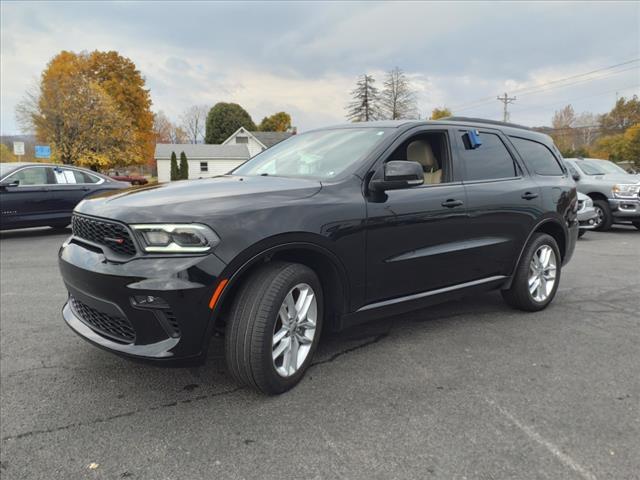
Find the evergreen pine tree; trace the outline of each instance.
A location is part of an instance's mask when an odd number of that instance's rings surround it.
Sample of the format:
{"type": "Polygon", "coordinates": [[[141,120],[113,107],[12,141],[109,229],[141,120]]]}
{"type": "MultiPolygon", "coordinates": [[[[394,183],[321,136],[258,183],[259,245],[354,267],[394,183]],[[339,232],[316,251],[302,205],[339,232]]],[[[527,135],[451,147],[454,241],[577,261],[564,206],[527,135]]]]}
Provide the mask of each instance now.
{"type": "Polygon", "coordinates": [[[179,180],[180,178],[180,173],[177,162],[177,158],[175,152],[172,152],[171,156],[170,173],[170,177],[171,181],[179,180]]]}
{"type": "Polygon", "coordinates": [[[356,88],[351,93],[353,100],[347,107],[347,113],[346,118],[353,122],[372,121],[380,118],[381,114],[380,110],[378,89],[374,85],[375,81],[373,77],[364,73],[359,78],[356,84],[356,88]]]}
{"type": "Polygon", "coordinates": [[[187,158],[185,153],[181,151],[180,158],[180,162],[179,173],[180,179],[188,179],[189,177],[189,170],[187,158]]]}

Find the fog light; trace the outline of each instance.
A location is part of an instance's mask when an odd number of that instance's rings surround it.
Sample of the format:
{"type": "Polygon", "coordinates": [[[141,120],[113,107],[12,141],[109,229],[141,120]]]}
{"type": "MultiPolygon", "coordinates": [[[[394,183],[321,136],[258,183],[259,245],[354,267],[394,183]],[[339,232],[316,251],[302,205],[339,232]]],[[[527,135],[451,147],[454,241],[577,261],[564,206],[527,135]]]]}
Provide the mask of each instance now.
{"type": "Polygon", "coordinates": [[[166,301],[159,297],[151,295],[137,295],[130,298],[134,306],[146,308],[170,308],[166,301]]]}

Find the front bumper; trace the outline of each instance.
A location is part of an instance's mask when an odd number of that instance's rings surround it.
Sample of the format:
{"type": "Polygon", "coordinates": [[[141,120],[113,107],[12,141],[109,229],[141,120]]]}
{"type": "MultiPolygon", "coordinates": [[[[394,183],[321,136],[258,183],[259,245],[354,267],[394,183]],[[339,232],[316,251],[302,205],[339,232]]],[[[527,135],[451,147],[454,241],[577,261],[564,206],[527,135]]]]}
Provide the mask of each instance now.
{"type": "Polygon", "coordinates": [[[618,220],[640,220],[640,199],[609,199],[609,204],[613,216],[618,220]]]}
{"type": "Polygon", "coordinates": [[[579,228],[583,230],[587,230],[594,229],[596,224],[597,218],[597,213],[593,207],[586,207],[579,211],[578,210],[577,219],[579,223],[579,228]]]}
{"type": "Polygon", "coordinates": [[[64,243],[59,252],[59,267],[70,297],[62,310],[63,317],[70,328],[90,343],[118,354],[145,360],[184,360],[201,358],[205,355],[212,331],[212,314],[208,304],[220,273],[226,265],[213,254],[201,257],[148,258],[139,257],[123,263],[117,263],[107,260],[103,254],[86,248],[82,245],[72,241],[64,243]],[[163,303],[153,306],[143,303],[150,296],[161,299],[163,303]]]}

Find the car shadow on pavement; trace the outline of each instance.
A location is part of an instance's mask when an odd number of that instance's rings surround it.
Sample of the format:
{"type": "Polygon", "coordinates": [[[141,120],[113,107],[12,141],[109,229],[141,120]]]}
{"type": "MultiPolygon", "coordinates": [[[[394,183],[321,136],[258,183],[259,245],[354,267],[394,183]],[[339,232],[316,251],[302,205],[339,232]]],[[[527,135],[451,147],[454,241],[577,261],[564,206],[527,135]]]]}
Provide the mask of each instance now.
{"type": "MultiPolygon", "coordinates": [[[[209,347],[208,357],[203,364],[168,368],[145,363],[133,362],[96,349],[91,346],[80,348],[73,355],[82,366],[75,368],[74,381],[83,383],[82,377],[87,376],[87,381],[94,384],[96,375],[112,381],[117,380],[120,392],[117,400],[128,398],[129,405],[146,410],[149,405],[170,405],[188,403],[242,390],[248,398],[257,398],[255,393],[236,385],[227,370],[224,354],[224,339],[214,336],[209,347]]],[[[513,311],[504,304],[499,293],[467,297],[464,302],[453,301],[400,316],[390,317],[369,322],[346,329],[338,333],[324,332],[310,368],[310,372],[362,350],[389,340],[401,344],[419,335],[450,329],[464,328],[469,323],[496,323],[509,321],[509,316],[503,313],[513,311]]]]}

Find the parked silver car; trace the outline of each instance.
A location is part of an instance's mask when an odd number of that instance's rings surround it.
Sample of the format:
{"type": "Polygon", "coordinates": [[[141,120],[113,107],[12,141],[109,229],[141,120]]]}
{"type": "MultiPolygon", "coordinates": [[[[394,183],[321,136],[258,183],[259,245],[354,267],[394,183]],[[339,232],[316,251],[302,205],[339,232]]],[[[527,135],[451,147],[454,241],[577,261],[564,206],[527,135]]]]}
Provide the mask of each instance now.
{"type": "Polygon", "coordinates": [[[578,191],[589,196],[593,201],[595,210],[597,214],[595,229],[603,231],[608,230],[613,223],[631,223],[640,230],[640,175],[630,174],[614,163],[606,160],[586,158],[572,158],[564,160],[577,185],[578,191]]]}
{"type": "Polygon", "coordinates": [[[592,199],[586,195],[578,192],[578,207],[577,216],[579,224],[579,237],[582,237],[586,232],[586,231],[595,229],[598,215],[594,207],[594,204],[592,199]]]}

